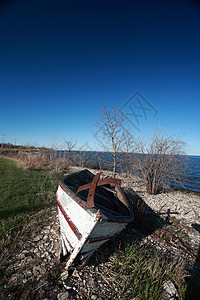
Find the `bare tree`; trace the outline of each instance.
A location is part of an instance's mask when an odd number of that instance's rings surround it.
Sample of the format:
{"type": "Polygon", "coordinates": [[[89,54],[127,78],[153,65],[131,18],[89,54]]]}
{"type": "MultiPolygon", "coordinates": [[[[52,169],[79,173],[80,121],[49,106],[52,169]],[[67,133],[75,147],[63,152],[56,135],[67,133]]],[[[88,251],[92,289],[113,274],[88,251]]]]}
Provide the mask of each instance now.
{"type": "Polygon", "coordinates": [[[126,137],[123,143],[123,158],[122,171],[126,171],[127,178],[128,176],[129,178],[133,171],[133,152],[135,152],[135,145],[133,137],[129,132],[127,129],[126,133],[126,137]]]}
{"type": "Polygon", "coordinates": [[[67,156],[68,161],[72,160],[72,151],[75,147],[77,143],[77,141],[74,141],[71,139],[67,140],[64,140],[67,148],[68,156],[68,158],[67,156]]]}
{"type": "Polygon", "coordinates": [[[126,133],[125,135],[126,129],[126,119],[124,115],[122,114],[114,107],[110,109],[105,106],[104,107],[101,112],[100,118],[97,120],[96,125],[96,136],[102,149],[105,151],[111,152],[113,160],[112,164],[113,172],[114,177],[116,173],[117,163],[118,158],[117,155],[122,148],[123,147],[121,147],[126,137],[126,133]]]}
{"type": "Polygon", "coordinates": [[[50,158],[52,160],[56,158],[58,158],[59,155],[58,154],[59,145],[58,144],[58,140],[57,136],[52,136],[51,139],[51,149],[53,149],[53,151],[51,151],[50,158]]]}
{"type": "Polygon", "coordinates": [[[4,143],[4,139],[5,135],[3,133],[2,135],[2,139],[1,148],[3,148],[4,143]]]}
{"type": "Polygon", "coordinates": [[[74,164],[77,165],[77,166],[82,168],[86,166],[87,164],[87,152],[85,151],[77,151],[79,152],[75,154],[74,158],[75,158],[74,160],[74,164]]]}
{"type": "Polygon", "coordinates": [[[167,136],[163,136],[159,129],[153,136],[147,140],[143,139],[139,139],[136,144],[137,154],[136,153],[133,155],[134,161],[134,167],[136,172],[144,178],[146,186],[147,193],[151,194],[155,194],[164,186],[169,186],[171,182],[175,182],[182,183],[182,178],[186,169],[187,160],[185,154],[185,143],[182,141],[173,137],[167,136]]]}
{"type": "Polygon", "coordinates": [[[102,169],[104,165],[104,163],[105,159],[104,161],[103,156],[101,152],[93,152],[92,155],[92,157],[95,163],[100,170],[102,170],[102,169]]]}
{"type": "Polygon", "coordinates": [[[77,141],[74,141],[71,139],[67,140],[65,140],[65,142],[67,146],[67,151],[70,152],[74,149],[77,143],[77,141]]]}

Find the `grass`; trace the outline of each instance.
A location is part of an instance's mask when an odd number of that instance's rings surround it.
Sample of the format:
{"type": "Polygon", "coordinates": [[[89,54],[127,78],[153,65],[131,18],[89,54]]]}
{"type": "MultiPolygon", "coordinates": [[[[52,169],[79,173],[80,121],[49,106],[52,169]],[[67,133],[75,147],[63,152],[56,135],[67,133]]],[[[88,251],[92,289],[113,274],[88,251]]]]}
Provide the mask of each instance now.
{"type": "Polygon", "coordinates": [[[6,261],[14,250],[18,247],[17,240],[22,239],[26,236],[30,236],[34,231],[36,232],[40,230],[40,225],[45,221],[43,210],[55,205],[55,193],[57,186],[58,178],[62,175],[59,173],[38,170],[36,171],[25,170],[21,168],[17,167],[16,163],[12,160],[0,157],[0,254],[0,267],[4,266],[6,261]]]}
{"type": "Polygon", "coordinates": [[[167,258],[162,255],[150,245],[141,245],[133,243],[135,244],[124,244],[110,258],[103,271],[103,275],[107,282],[108,282],[112,285],[114,293],[121,299],[161,299],[162,293],[162,286],[165,280],[171,280],[178,290],[180,299],[184,299],[187,287],[185,281],[186,274],[184,270],[184,265],[180,262],[174,261],[168,262],[167,258]]]}

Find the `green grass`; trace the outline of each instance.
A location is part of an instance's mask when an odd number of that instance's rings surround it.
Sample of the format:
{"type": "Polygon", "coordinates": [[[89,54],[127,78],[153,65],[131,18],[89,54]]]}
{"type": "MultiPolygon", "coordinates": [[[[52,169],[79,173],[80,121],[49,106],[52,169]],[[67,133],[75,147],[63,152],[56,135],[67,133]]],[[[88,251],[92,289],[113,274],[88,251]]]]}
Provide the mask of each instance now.
{"type": "Polygon", "coordinates": [[[16,163],[12,160],[0,157],[0,254],[0,266],[4,265],[5,262],[9,255],[17,246],[17,239],[20,237],[29,236],[34,231],[38,231],[42,222],[45,221],[43,210],[55,205],[55,192],[57,188],[57,183],[61,174],[47,171],[30,171],[17,167],[16,163]]]}
{"type": "Polygon", "coordinates": [[[17,167],[15,162],[4,158],[0,158],[0,189],[1,193],[0,204],[0,219],[5,219],[20,213],[30,211],[34,211],[44,206],[52,204],[52,197],[56,187],[55,182],[57,185],[57,174],[44,171],[33,171],[25,170],[17,167]]]}

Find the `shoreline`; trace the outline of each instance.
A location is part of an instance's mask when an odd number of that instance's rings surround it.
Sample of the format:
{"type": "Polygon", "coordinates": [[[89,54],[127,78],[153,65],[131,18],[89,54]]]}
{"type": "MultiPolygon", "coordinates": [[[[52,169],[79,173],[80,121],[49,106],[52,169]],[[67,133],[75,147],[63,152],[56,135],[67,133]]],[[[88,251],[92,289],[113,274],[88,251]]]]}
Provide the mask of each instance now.
{"type": "MultiPolygon", "coordinates": [[[[185,178],[180,186],[171,186],[171,189],[184,191],[196,193],[200,196],[200,186],[199,188],[200,180],[200,156],[196,155],[185,155],[189,157],[187,166],[186,170],[187,170],[185,178]],[[192,169],[194,169],[194,173],[191,172],[192,169]]],[[[27,154],[36,154],[47,155],[50,153],[54,153],[53,160],[60,159],[70,164],[71,163],[67,159],[68,150],[39,149],[39,148],[30,149],[26,148],[22,149],[19,148],[15,149],[8,149],[0,149],[0,156],[18,160],[17,153],[23,152],[27,154]]],[[[98,165],[99,161],[95,159],[95,154],[98,153],[102,159],[101,155],[104,153],[110,155],[104,159],[109,163],[111,152],[93,151],[72,151],[72,153],[77,154],[83,155],[82,159],[82,163],[87,167],[84,168],[92,169],[97,167],[101,171],[98,165]],[[93,157],[92,153],[95,153],[93,157]]],[[[74,165],[78,165],[80,163],[76,159],[76,155],[74,162],[73,160],[74,165]]],[[[107,168],[107,170],[105,165],[102,171],[112,171],[107,168]]],[[[123,170],[119,170],[117,174],[124,174],[123,170]]],[[[133,174],[132,174],[132,176],[138,176],[133,174]]]]}

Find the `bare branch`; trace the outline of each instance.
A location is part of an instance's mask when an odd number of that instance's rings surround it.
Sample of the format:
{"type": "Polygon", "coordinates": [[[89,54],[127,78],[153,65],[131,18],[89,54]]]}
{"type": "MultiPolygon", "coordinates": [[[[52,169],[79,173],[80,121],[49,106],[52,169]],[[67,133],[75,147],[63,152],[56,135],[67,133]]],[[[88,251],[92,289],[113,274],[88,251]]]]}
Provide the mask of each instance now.
{"type": "Polygon", "coordinates": [[[127,122],[124,115],[122,114],[114,107],[111,109],[104,106],[104,107],[101,112],[100,118],[97,120],[96,125],[96,137],[99,139],[101,148],[103,148],[105,152],[106,151],[112,153],[113,163],[113,172],[114,176],[115,176],[117,164],[117,153],[122,150],[122,146],[126,138],[126,133],[125,135],[127,122]]]}
{"type": "Polygon", "coordinates": [[[169,185],[173,182],[181,182],[185,169],[187,163],[185,153],[185,143],[182,141],[173,137],[163,136],[159,130],[155,133],[151,139],[147,140],[138,140],[136,144],[137,154],[135,153],[133,157],[135,170],[139,175],[143,177],[146,183],[146,188],[147,192],[151,194],[155,194],[165,185],[169,185]]]}
{"type": "Polygon", "coordinates": [[[72,142],[74,141],[71,139],[67,140],[64,140],[67,147],[67,151],[70,152],[74,149],[77,143],[77,141],[72,142]]]}

